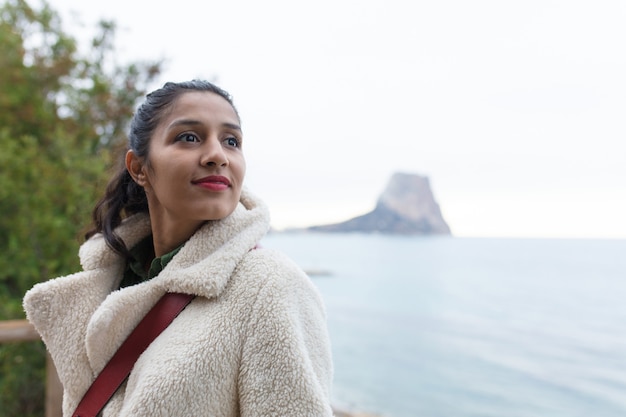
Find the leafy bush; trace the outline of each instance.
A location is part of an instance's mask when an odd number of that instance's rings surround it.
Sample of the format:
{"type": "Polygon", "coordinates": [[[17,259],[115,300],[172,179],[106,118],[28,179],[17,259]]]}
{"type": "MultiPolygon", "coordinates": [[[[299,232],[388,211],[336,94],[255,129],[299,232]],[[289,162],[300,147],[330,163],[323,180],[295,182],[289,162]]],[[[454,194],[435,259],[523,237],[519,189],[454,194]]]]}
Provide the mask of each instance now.
{"type": "MultiPolygon", "coordinates": [[[[36,283],[75,271],[79,268],[77,253],[83,228],[89,223],[91,209],[102,191],[109,174],[107,167],[112,166],[112,151],[125,144],[125,130],[137,100],[160,72],[161,63],[132,63],[121,67],[112,60],[115,24],[102,21],[87,53],[77,51],[76,40],[63,30],[59,16],[45,1],[36,10],[23,0],[8,0],[0,7],[0,320],[24,318],[21,302],[24,293],[36,283]]],[[[44,414],[44,385],[45,349],[41,342],[0,344],[0,416],[40,416],[44,414]]]]}

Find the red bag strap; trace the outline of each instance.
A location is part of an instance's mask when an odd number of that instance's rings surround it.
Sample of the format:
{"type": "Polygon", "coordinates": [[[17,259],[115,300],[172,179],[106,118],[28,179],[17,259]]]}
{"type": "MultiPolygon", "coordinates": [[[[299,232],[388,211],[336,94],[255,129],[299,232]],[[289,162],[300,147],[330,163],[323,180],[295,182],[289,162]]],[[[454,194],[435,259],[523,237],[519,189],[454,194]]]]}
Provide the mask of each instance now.
{"type": "Polygon", "coordinates": [[[134,364],[138,358],[150,344],[178,315],[191,301],[196,296],[182,293],[166,293],[152,308],[140,322],[123,343],[94,381],[83,397],[72,416],[77,417],[96,417],[130,373],[134,364]]]}

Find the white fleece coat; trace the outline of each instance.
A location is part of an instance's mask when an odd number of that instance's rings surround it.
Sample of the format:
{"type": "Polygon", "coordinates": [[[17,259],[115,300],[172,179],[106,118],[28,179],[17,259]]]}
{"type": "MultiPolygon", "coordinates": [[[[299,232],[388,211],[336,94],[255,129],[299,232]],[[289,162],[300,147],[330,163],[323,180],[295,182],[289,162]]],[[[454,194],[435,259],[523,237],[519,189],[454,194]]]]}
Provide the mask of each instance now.
{"type": "MultiPolygon", "coordinates": [[[[103,416],[153,417],[158,416],[331,416],[330,395],[332,366],[325,314],[319,294],[301,269],[279,252],[263,248],[252,250],[269,228],[269,214],[261,202],[244,190],[240,203],[234,213],[222,220],[209,222],[196,232],[159,275],[148,281],[118,290],[125,265],[124,260],[108,248],[101,235],[96,235],[82,245],[79,253],[83,271],[35,285],[24,297],[24,306],[27,316],[40,334],[52,356],[64,388],[63,416],[70,416],[89,386],[130,332],[165,292],[191,293],[198,295],[162,334],[153,342],[137,361],[129,377],[105,408],[103,416]]],[[[136,215],[124,221],[117,231],[130,248],[151,232],[148,215],[136,215]]]]}

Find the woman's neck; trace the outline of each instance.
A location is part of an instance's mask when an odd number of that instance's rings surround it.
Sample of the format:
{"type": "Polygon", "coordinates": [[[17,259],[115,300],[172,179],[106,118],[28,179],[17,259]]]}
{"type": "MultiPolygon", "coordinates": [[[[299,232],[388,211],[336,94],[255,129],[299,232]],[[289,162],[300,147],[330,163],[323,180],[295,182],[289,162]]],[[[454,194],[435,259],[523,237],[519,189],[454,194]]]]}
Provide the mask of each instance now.
{"type": "Polygon", "coordinates": [[[186,242],[200,227],[205,222],[187,222],[183,224],[174,224],[167,222],[160,221],[151,218],[152,226],[153,240],[155,257],[160,257],[174,250],[186,242]]]}

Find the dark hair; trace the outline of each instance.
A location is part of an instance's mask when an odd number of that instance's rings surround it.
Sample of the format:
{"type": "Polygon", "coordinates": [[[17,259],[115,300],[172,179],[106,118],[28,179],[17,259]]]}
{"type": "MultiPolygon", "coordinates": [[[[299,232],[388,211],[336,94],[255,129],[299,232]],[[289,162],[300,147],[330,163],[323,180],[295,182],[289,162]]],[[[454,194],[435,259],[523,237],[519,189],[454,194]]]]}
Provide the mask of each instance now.
{"type": "MultiPolygon", "coordinates": [[[[98,233],[102,234],[108,246],[116,252],[127,257],[131,254],[123,241],[115,232],[115,228],[120,225],[123,219],[133,214],[148,211],[148,203],[144,189],[133,180],[123,163],[125,156],[125,151],[121,158],[121,166],[116,174],[108,184],[104,195],[97,203],[92,213],[93,226],[85,235],[85,240],[98,233]]],[[[132,150],[137,156],[147,161],[150,141],[154,131],[179,97],[186,93],[196,91],[214,93],[224,98],[233,108],[239,118],[237,111],[229,94],[217,86],[207,81],[197,80],[178,83],[168,82],[163,87],[148,94],[145,100],[136,111],[131,121],[128,142],[128,149],[132,150]]]]}

